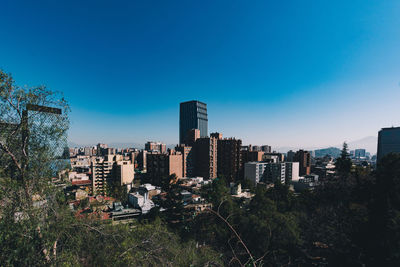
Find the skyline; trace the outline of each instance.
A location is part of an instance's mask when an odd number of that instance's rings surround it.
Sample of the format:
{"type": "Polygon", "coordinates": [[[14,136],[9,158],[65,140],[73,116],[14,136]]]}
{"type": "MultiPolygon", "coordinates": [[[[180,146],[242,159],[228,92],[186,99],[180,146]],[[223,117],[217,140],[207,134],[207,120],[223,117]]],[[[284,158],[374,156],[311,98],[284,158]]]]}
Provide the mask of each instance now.
{"type": "Polygon", "coordinates": [[[0,47],[0,68],[11,73],[18,84],[32,86],[45,84],[52,90],[62,91],[72,107],[69,141],[82,144],[100,142],[105,143],[126,142],[143,143],[149,140],[158,140],[168,144],[179,143],[179,103],[194,99],[207,103],[210,132],[220,131],[224,136],[240,138],[246,144],[267,144],[276,147],[325,147],[376,135],[381,128],[400,125],[400,106],[397,102],[400,96],[400,55],[397,50],[400,45],[400,19],[397,15],[400,2],[357,1],[350,3],[343,1],[332,3],[326,1],[305,5],[299,0],[291,6],[255,1],[251,6],[237,2],[205,2],[201,4],[173,1],[166,3],[123,3],[118,6],[110,6],[105,2],[67,3],[63,6],[45,0],[43,4],[9,1],[0,20],[5,29],[0,47]]]}

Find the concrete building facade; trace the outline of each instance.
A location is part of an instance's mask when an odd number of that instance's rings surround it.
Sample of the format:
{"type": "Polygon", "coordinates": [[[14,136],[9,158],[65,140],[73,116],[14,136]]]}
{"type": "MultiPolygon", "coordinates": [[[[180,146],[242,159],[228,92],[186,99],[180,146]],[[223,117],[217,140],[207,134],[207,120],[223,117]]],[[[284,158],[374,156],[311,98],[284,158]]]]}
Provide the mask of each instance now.
{"type": "Polygon", "coordinates": [[[131,186],[134,179],[135,172],[134,171],[134,166],[131,161],[117,161],[115,164],[115,177],[121,186],[122,185],[131,186]]]}
{"type": "Polygon", "coordinates": [[[263,181],[265,182],[274,183],[278,181],[282,183],[283,184],[285,184],[286,180],[286,164],[284,163],[267,163],[265,167],[265,170],[263,176],[263,181]]]}
{"type": "Polygon", "coordinates": [[[278,163],[256,162],[249,162],[245,163],[244,172],[245,179],[249,180],[255,185],[260,182],[264,182],[273,183],[279,181],[284,184],[286,180],[286,163],[278,163]]]}
{"type": "Polygon", "coordinates": [[[251,181],[253,185],[255,185],[261,181],[265,170],[266,163],[264,162],[248,162],[244,164],[244,178],[251,181]]]}
{"type": "Polygon", "coordinates": [[[287,185],[293,181],[298,181],[299,179],[299,162],[285,162],[286,171],[285,176],[285,181],[287,185]]]}

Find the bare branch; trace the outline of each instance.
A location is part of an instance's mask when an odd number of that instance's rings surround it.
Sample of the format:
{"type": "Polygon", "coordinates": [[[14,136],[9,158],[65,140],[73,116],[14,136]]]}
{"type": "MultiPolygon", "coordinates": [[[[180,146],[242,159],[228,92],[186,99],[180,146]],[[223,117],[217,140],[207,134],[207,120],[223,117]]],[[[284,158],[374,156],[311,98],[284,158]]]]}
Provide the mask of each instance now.
{"type": "Polygon", "coordinates": [[[252,265],[255,266],[256,266],[253,255],[251,253],[244,242],[243,241],[240,236],[230,223],[222,216],[217,212],[211,209],[207,209],[207,210],[215,215],[221,219],[230,229],[235,235],[246,251],[249,257],[250,257],[249,260],[252,261],[252,265]]]}
{"type": "Polygon", "coordinates": [[[0,143],[0,147],[5,153],[9,155],[20,172],[23,173],[23,170],[15,155],[11,152],[7,146],[8,145],[6,145],[1,142],[0,143]]]}

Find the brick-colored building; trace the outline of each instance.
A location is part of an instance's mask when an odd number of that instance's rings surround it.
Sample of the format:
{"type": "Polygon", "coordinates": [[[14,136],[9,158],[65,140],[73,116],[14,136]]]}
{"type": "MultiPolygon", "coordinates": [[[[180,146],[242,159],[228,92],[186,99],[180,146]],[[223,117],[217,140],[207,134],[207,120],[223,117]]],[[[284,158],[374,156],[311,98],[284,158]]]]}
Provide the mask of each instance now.
{"type": "Polygon", "coordinates": [[[194,153],[194,175],[202,177],[205,179],[213,179],[217,177],[217,139],[213,137],[208,137],[202,138],[197,139],[193,147],[194,153]]]}
{"type": "Polygon", "coordinates": [[[294,162],[299,162],[299,174],[300,176],[309,175],[311,172],[311,156],[310,152],[302,150],[298,150],[300,151],[297,151],[294,157],[294,162]]]}
{"type": "Polygon", "coordinates": [[[193,177],[194,175],[194,152],[191,146],[187,146],[182,144],[176,147],[175,150],[182,153],[182,173],[183,177],[193,177]]]}
{"type": "Polygon", "coordinates": [[[218,155],[217,159],[218,165],[218,177],[223,177],[229,182],[235,182],[241,179],[240,175],[242,168],[241,149],[242,141],[239,139],[230,138],[228,139],[218,139],[218,155]]]}
{"type": "Polygon", "coordinates": [[[147,153],[147,176],[150,182],[155,185],[162,185],[162,179],[166,179],[169,175],[175,174],[178,178],[182,178],[183,171],[182,160],[183,162],[183,157],[182,153],[178,152],[171,152],[166,154],[156,153],[147,153]]]}
{"type": "Polygon", "coordinates": [[[200,138],[200,130],[198,129],[189,129],[185,139],[185,144],[188,146],[193,146],[196,141],[196,140],[200,138]]]}

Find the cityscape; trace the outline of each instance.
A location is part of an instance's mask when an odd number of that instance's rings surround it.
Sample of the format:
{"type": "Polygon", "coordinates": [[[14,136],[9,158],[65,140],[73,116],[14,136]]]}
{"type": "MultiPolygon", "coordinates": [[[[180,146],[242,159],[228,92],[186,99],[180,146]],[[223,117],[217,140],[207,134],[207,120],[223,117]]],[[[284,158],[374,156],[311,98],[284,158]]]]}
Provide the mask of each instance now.
{"type": "MultiPolygon", "coordinates": [[[[185,201],[185,205],[195,210],[204,208],[205,200],[198,195],[201,187],[208,184],[213,180],[223,177],[230,185],[236,197],[241,198],[251,199],[252,195],[248,189],[241,189],[242,183],[258,186],[263,185],[267,187],[272,186],[277,182],[289,185],[294,192],[298,192],[315,187],[321,181],[329,179],[335,175],[335,159],[340,156],[340,149],[313,151],[302,150],[279,153],[275,151],[268,145],[244,145],[241,140],[234,137],[224,138],[222,133],[208,133],[207,103],[194,100],[180,103],[179,124],[179,142],[174,149],[167,148],[166,144],[161,142],[149,141],[144,145],[144,149],[130,148],[113,148],[104,143],[91,147],[70,147],[69,152],[71,165],[68,174],[68,178],[72,185],[68,194],[75,194],[76,198],[70,204],[79,203],[79,199],[91,196],[106,196],[111,194],[107,191],[115,182],[129,192],[128,199],[118,200],[129,204],[131,212],[136,215],[149,212],[155,205],[152,200],[153,197],[162,195],[162,185],[171,182],[171,176],[183,183],[181,194],[192,201],[185,201]],[[152,194],[145,194],[149,190],[152,194]],[[317,151],[318,157],[314,156],[317,151]]],[[[400,128],[385,128],[379,132],[378,159],[391,152],[400,152],[398,139],[400,128]]],[[[372,155],[363,148],[359,148],[348,152],[354,166],[364,168],[376,168],[377,155],[372,155]]],[[[117,213],[124,209],[119,205],[117,213]]],[[[111,218],[115,218],[110,211],[111,218]]]]}
{"type": "Polygon", "coordinates": [[[1,2],[0,81],[0,266],[95,266],[308,267],[347,266],[351,267],[400,266],[400,66],[399,1],[266,1],[92,1],[7,1],[1,2]]]}

